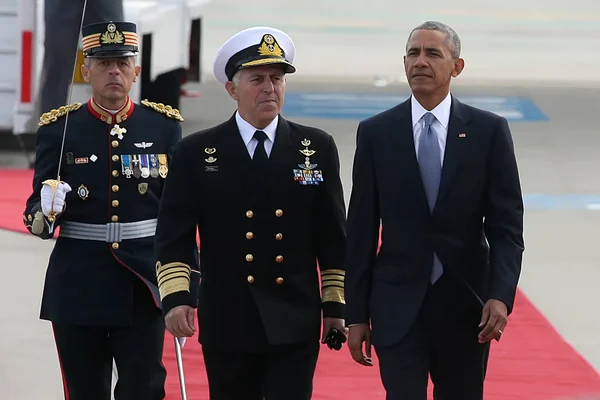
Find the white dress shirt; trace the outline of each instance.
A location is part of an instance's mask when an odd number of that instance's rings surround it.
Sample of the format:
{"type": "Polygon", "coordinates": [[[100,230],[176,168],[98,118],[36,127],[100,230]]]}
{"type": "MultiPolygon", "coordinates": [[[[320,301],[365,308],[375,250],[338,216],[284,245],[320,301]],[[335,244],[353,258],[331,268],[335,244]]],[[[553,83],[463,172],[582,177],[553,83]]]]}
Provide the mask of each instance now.
{"type": "Polygon", "coordinates": [[[258,142],[253,136],[257,130],[261,130],[266,133],[267,138],[264,142],[264,145],[267,156],[269,156],[272,149],[275,138],[278,121],[278,116],[266,127],[263,129],[258,129],[254,127],[240,116],[239,112],[236,111],[235,117],[239,132],[252,159],[258,142]]]}
{"type": "MultiPolygon", "coordinates": [[[[443,165],[444,155],[447,136],[447,132],[450,115],[451,101],[451,96],[449,92],[446,98],[430,112],[436,117],[433,123],[432,122],[431,128],[437,137],[441,152],[441,165],[443,165]]],[[[416,99],[413,94],[411,97],[412,121],[413,131],[416,155],[418,156],[419,141],[424,127],[424,121],[423,116],[428,112],[416,99]]]]}

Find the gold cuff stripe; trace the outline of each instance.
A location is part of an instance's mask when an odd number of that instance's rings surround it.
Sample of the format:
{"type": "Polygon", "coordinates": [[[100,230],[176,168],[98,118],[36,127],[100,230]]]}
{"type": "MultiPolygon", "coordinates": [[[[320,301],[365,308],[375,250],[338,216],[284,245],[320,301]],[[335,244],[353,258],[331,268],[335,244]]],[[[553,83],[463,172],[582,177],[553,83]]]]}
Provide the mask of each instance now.
{"type": "Polygon", "coordinates": [[[343,282],[345,281],[344,277],[338,276],[327,276],[329,277],[322,278],[322,282],[343,282]]]}
{"type": "Polygon", "coordinates": [[[189,282],[190,278],[190,275],[185,271],[176,271],[172,272],[169,272],[165,274],[161,275],[160,279],[158,279],[158,285],[160,286],[164,284],[168,281],[172,279],[179,278],[184,278],[188,280],[189,282]]]}
{"type": "Polygon", "coordinates": [[[331,287],[337,287],[344,288],[344,282],[327,282],[329,283],[324,283],[322,284],[322,288],[331,287]]]}
{"type": "Polygon", "coordinates": [[[159,286],[159,292],[162,300],[167,296],[171,294],[183,291],[189,292],[189,278],[174,278],[159,286]]]}
{"type": "Polygon", "coordinates": [[[334,287],[333,286],[329,287],[323,288],[322,293],[322,302],[333,302],[338,303],[345,304],[344,289],[339,287],[334,287]]]}
{"type": "Polygon", "coordinates": [[[321,277],[324,277],[328,275],[338,275],[345,276],[345,270],[339,269],[329,269],[325,270],[322,270],[321,273],[321,277]]]}
{"type": "Polygon", "coordinates": [[[188,280],[191,273],[191,268],[187,264],[179,262],[173,262],[162,265],[159,260],[156,264],[157,277],[159,281],[163,279],[163,276],[171,272],[179,271],[187,273],[188,280]]]}

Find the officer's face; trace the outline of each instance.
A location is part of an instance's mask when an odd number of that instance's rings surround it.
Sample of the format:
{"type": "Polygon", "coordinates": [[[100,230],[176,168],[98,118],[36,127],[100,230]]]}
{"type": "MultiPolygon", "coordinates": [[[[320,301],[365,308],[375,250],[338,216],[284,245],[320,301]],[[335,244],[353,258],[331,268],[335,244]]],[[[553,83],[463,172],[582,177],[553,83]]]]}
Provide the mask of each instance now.
{"type": "Polygon", "coordinates": [[[136,81],[141,69],[136,63],[134,57],[119,57],[115,58],[93,58],[87,63],[82,66],[82,73],[86,82],[91,84],[95,97],[100,97],[110,101],[117,101],[126,97],[130,91],[133,84],[136,81]]]}
{"type": "Polygon", "coordinates": [[[407,44],[406,54],[404,57],[404,62],[405,70],[408,81],[413,93],[429,95],[439,93],[445,95],[449,89],[451,78],[459,75],[464,67],[464,61],[460,58],[455,59],[452,55],[452,49],[444,33],[438,31],[428,30],[417,30],[411,36],[407,44]]]}
{"type": "Polygon", "coordinates": [[[279,113],[284,102],[285,88],[285,74],[282,67],[277,65],[265,65],[241,70],[237,84],[230,82],[227,83],[226,87],[231,97],[237,101],[240,114],[256,128],[262,129],[268,125],[279,113]]]}

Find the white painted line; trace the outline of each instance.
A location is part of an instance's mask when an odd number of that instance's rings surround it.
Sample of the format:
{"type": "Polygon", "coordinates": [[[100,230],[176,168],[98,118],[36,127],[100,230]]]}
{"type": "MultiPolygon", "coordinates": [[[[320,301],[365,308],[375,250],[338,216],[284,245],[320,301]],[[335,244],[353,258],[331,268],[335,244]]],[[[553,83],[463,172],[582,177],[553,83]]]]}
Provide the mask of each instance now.
{"type": "Polygon", "coordinates": [[[588,204],[587,207],[587,209],[592,210],[600,210],[600,204],[588,204]]]}

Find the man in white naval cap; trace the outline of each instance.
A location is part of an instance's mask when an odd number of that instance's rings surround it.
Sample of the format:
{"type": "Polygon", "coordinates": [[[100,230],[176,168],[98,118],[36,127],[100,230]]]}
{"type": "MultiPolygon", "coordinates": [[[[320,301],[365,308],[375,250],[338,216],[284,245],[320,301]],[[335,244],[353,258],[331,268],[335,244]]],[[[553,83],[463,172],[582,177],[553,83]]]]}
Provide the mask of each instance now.
{"type": "Polygon", "coordinates": [[[199,231],[201,246],[200,260],[202,273],[198,302],[199,340],[202,346],[212,400],[311,399],[314,372],[321,342],[337,350],[346,339],[344,324],[344,281],[345,207],[339,168],[338,150],[332,136],[321,130],[287,121],[280,114],[285,92],[286,73],[294,73],[295,47],[290,37],[280,30],[267,27],[255,27],[235,34],[219,49],[214,64],[214,74],[237,104],[237,111],[224,123],[186,137],[177,145],[164,191],[156,234],[157,270],[167,329],[176,337],[189,337],[195,333],[193,305],[189,303],[190,281],[197,279],[192,273],[193,255],[187,250],[199,231]]]}

